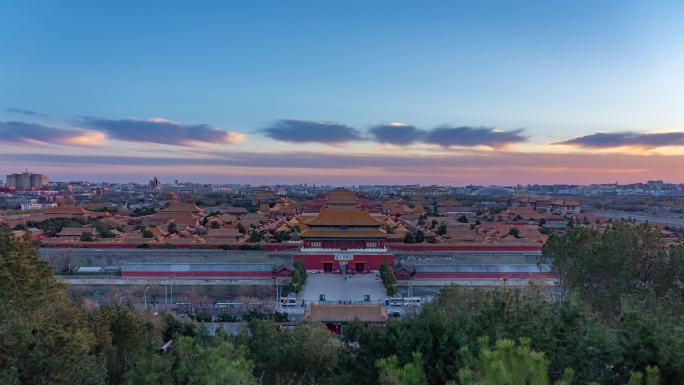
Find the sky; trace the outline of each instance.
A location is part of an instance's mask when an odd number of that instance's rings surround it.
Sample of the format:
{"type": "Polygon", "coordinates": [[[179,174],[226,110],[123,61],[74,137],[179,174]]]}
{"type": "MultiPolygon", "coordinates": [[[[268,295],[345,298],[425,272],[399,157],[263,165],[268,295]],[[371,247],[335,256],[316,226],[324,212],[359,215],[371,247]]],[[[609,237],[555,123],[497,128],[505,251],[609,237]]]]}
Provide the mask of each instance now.
{"type": "Polygon", "coordinates": [[[146,181],[152,178],[210,183],[425,184],[460,185],[506,185],[536,183],[624,183],[658,179],[684,184],[684,1],[533,1],[220,1],[0,1],[0,175],[27,170],[48,175],[51,180],[146,181]]]}

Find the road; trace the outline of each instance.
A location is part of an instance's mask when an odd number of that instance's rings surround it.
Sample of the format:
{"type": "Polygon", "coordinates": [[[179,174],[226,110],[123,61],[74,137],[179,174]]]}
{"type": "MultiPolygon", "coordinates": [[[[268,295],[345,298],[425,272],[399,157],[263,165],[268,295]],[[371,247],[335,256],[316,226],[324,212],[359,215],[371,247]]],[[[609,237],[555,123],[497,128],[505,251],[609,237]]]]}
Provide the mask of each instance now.
{"type": "Polygon", "coordinates": [[[653,215],[634,213],[615,211],[607,211],[597,210],[592,212],[593,215],[600,216],[613,219],[614,220],[626,219],[630,218],[635,220],[638,222],[647,222],[655,224],[666,225],[675,227],[684,228],[684,218],[680,217],[657,216],[653,215]]]}

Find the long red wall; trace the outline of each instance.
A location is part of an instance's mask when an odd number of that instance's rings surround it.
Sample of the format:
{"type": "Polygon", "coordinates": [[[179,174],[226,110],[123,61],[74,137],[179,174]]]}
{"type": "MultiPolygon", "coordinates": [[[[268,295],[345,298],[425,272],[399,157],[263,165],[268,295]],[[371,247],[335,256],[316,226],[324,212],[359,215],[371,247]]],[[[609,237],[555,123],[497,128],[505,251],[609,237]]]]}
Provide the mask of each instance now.
{"type": "Polygon", "coordinates": [[[175,278],[190,277],[205,277],[209,278],[214,277],[266,277],[270,278],[274,274],[270,272],[145,272],[127,271],[121,273],[122,277],[165,277],[170,278],[177,277],[175,278]]]}
{"type": "MultiPolygon", "coordinates": [[[[392,243],[386,241],[385,245],[389,250],[404,251],[446,251],[498,251],[502,252],[509,251],[541,251],[543,245],[484,245],[480,244],[476,245],[418,244],[392,243]]],[[[51,248],[72,248],[70,247],[113,249],[137,248],[138,244],[112,243],[83,242],[78,244],[70,243],[47,243],[41,244],[41,247],[51,248]]],[[[261,250],[270,251],[278,251],[297,250],[302,246],[295,244],[263,244],[261,250]]],[[[175,244],[172,248],[185,249],[218,249],[226,246],[226,245],[188,244],[175,244]]],[[[149,244],[150,248],[158,249],[168,247],[163,244],[149,244]]],[[[235,244],[231,245],[227,245],[228,249],[235,250],[239,250],[241,245],[235,244]]],[[[250,247],[253,244],[243,244],[250,247]]]]}
{"type": "MultiPolygon", "coordinates": [[[[78,244],[70,243],[47,243],[41,244],[41,247],[50,248],[81,248],[116,249],[129,249],[138,248],[139,244],[116,243],[83,242],[78,244]]],[[[240,249],[240,245],[236,244],[232,245],[217,245],[195,244],[176,244],[170,248],[185,249],[217,249],[226,248],[230,250],[237,250],[250,251],[253,249],[240,249]]],[[[300,245],[294,244],[265,244],[261,246],[263,251],[282,251],[295,250],[300,248],[300,245]]],[[[168,248],[168,246],[161,244],[148,244],[150,249],[161,249],[168,248]]],[[[244,246],[255,246],[258,244],[244,244],[244,246]]]]}
{"type": "Polygon", "coordinates": [[[392,243],[386,243],[387,247],[391,250],[402,251],[496,251],[500,252],[511,251],[541,251],[543,245],[486,245],[482,244],[464,245],[450,245],[446,244],[442,245],[438,244],[408,244],[400,243],[396,244],[392,243]]]}
{"type": "Polygon", "coordinates": [[[521,278],[558,278],[558,274],[550,273],[473,273],[453,272],[455,273],[416,273],[415,278],[437,279],[442,278],[486,279],[521,278]]]}

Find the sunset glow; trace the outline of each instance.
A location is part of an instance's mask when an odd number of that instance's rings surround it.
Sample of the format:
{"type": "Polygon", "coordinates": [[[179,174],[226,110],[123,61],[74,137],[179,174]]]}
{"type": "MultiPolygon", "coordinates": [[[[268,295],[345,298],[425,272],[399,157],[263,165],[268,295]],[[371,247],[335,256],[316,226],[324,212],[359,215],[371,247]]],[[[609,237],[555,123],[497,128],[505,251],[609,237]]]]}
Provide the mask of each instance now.
{"type": "Polygon", "coordinates": [[[684,82],[682,3],[651,5],[641,2],[566,2],[516,5],[517,17],[510,17],[511,3],[494,1],[467,5],[442,1],[429,6],[383,2],[362,4],[295,6],[267,12],[253,5],[221,4],[189,10],[184,4],[166,4],[163,10],[144,4],[118,4],[44,9],[22,3],[0,4],[0,33],[19,37],[0,41],[3,52],[13,52],[0,62],[0,168],[8,172],[17,168],[43,169],[58,178],[68,178],[78,164],[80,177],[91,180],[126,179],[145,182],[151,174],[216,182],[332,182],[339,177],[342,183],[429,183],[454,184],[635,182],[654,177],[683,183],[684,123],[681,112],[684,82]],[[134,167],[121,161],[133,158],[156,159],[134,167]],[[156,14],[138,24],[132,14],[156,14]],[[115,20],[132,22],[122,29],[115,20]],[[347,21],[355,19],[352,31],[347,21]]]}

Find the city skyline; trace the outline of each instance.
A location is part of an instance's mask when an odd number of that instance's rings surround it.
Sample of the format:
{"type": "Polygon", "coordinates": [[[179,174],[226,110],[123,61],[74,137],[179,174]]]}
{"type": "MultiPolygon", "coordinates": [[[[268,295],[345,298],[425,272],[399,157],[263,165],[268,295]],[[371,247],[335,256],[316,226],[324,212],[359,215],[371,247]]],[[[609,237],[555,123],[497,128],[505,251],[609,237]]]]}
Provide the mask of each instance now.
{"type": "Polygon", "coordinates": [[[405,2],[350,3],[338,4],[298,3],[260,5],[209,3],[191,9],[181,2],[94,4],[79,1],[66,4],[28,2],[0,4],[0,49],[11,53],[0,64],[0,169],[2,175],[28,168],[59,180],[128,181],[146,182],[152,176],[206,183],[435,184],[627,183],[655,179],[684,183],[684,117],[684,53],[679,40],[684,34],[684,6],[677,2],[507,2],[469,3],[434,2],[430,7],[405,2]]]}

